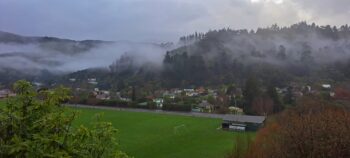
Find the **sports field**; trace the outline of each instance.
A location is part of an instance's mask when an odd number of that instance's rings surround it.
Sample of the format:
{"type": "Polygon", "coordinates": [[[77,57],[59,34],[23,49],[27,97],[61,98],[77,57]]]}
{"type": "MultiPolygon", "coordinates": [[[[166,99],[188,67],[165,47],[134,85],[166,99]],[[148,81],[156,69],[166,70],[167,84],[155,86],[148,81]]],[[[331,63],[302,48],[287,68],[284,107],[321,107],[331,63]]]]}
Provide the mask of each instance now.
{"type": "Polygon", "coordinates": [[[192,117],[149,113],[135,112],[131,112],[110,110],[75,108],[72,110],[80,111],[79,118],[75,121],[75,125],[81,125],[79,124],[89,125],[94,115],[98,113],[103,113],[103,120],[105,121],[112,122],[119,132],[117,137],[119,142],[120,148],[129,155],[138,158],[217,158],[224,157],[232,149],[235,135],[240,137],[247,134],[252,137],[254,133],[229,132],[218,129],[222,120],[218,119],[200,118],[192,117]]]}
{"type": "MultiPolygon", "coordinates": [[[[118,137],[121,149],[128,154],[137,158],[218,158],[223,157],[232,149],[235,136],[242,136],[248,133],[229,132],[218,129],[221,123],[221,119],[197,118],[193,117],[146,113],[109,110],[85,109],[79,109],[81,113],[79,118],[76,123],[79,124],[88,124],[92,117],[97,113],[104,113],[103,119],[110,122],[119,130],[118,137]]],[[[248,134],[252,136],[253,132],[248,134]]]]}

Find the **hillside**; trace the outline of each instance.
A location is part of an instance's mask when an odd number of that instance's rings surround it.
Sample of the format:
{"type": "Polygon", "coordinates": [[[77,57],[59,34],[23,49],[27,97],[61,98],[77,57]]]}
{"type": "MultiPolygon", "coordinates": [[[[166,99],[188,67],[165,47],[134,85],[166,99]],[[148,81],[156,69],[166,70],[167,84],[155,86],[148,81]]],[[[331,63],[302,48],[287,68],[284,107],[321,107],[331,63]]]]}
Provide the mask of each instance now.
{"type": "Polygon", "coordinates": [[[79,41],[67,39],[63,39],[55,37],[37,37],[23,36],[11,33],[0,31],[0,43],[3,44],[10,44],[25,45],[34,44],[45,50],[50,51],[56,51],[62,53],[72,54],[84,52],[92,49],[93,48],[97,47],[102,44],[112,43],[111,42],[98,40],[87,40],[79,41]]]}
{"type": "Polygon", "coordinates": [[[50,76],[60,76],[69,73],[90,68],[97,68],[106,67],[126,52],[137,54],[143,54],[148,52],[152,53],[154,52],[163,53],[168,47],[172,47],[171,43],[158,44],[152,43],[141,43],[125,41],[112,41],[90,40],[84,40],[80,41],[67,39],[63,39],[55,37],[35,37],[23,36],[11,33],[0,31],[0,77],[0,83],[7,84],[15,81],[19,79],[27,79],[31,81],[42,82],[53,79],[44,75],[50,73],[50,76]]]}
{"type": "MultiPolygon", "coordinates": [[[[322,26],[303,22],[287,27],[280,27],[276,25],[265,28],[260,28],[255,31],[226,29],[210,31],[204,34],[200,33],[196,33],[192,35],[181,37],[179,42],[182,46],[166,53],[163,57],[161,67],[158,67],[151,63],[145,63],[141,65],[134,64],[140,59],[126,54],[114,62],[110,67],[110,71],[103,74],[89,76],[98,78],[101,82],[112,87],[123,88],[119,85],[143,85],[151,82],[163,87],[183,87],[207,85],[211,86],[234,83],[242,84],[250,76],[254,76],[260,79],[264,83],[268,84],[272,83],[277,86],[284,86],[290,82],[299,81],[310,83],[320,81],[335,82],[348,80],[350,76],[350,72],[347,68],[350,64],[350,27],[346,25],[340,27],[322,26]]],[[[84,74],[92,74],[87,70],[83,72],[70,74],[69,77],[84,80],[84,74]]]]}
{"type": "Polygon", "coordinates": [[[320,78],[330,78],[336,80],[341,80],[350,77],[348,72],[344,72],[343,66],[349,64],[350,50],[350,29],[348,26],[336,27],[311,25],[303,22],[291,26],[281,28],[276,25],[266,28],[261,28],[256,31],[238,30],[225,29],[214,31],[210,31],[203,36],[197,35],[189,36],[193,38],[183,38],[183,40],[196,40],[193,44],[187,45],[170,52],[169,51],[164,60],[165,68],[165,79],[173,82],[176,84],[183,80],[187,81],[191,84],[213,84],[228,83],[234,81],[239,82],[243,79],[252,74],[256,75],[264,81],[278,83],[282,84],[289,80],[293,80],[297,77],[307,77],[313,80],[320,78]],[[206,77],[205,81],[199,80],[206,77]]]}
{"type": "Polygon", "coordinates": [[[290,82],[301,81],[309,83],[321,81],[333,82],[342,81],[348,81],[350,74],[347,68],[350,64],[350,27],[346,25],[338,27],[328,25],[322,26],[303,22],[286,27],[273,26],[250,31],[246,30],[223,29],[210,31],[206,33],[197,33],[181,37],[176,47],[170,43],[159,44],[147,43],[117,42],[111,42],[92,40],[78,41],[48,37],[27,37],[4,32],[0,32],[0,73],[11,72],[19,73],[9,73],[1,82],[8,83],[23,76],[30,80],[36,79],[41,82],[45,81],[42,72],[47,72],[53,75],[62,76],[51,82],[67,83],[69,78],[75,78],[82,81],[88,78],[98,78],[101,87],[107,88],[116,87],[121,90],[127,85],[143,85],[147,83],[157,83],[152,86],[161,87],[179,87],[200,86],[204,85],[213,86],[232,83],[243,84],[249,76],[256,76],[265,84],[273,83],[277,86],[284,86],[290,82]],[[96,68],[106,70],[94,74],[96,68]]]}

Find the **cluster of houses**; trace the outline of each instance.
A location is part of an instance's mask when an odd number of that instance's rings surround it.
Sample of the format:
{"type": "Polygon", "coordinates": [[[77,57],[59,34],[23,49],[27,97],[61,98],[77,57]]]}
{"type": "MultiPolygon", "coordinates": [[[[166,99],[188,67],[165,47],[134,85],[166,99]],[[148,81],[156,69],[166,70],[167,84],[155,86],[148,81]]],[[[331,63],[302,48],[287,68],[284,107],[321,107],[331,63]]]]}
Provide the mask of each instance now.
{"type": "Polygon", "coordinates": [[[208,95],[209,93],[215,96],[218,94],[213,90],[207,91],[204,87],[200,87],[196,89],[183,89],[175,88],[168,90],[159,90],[155,92],[156,95],[164,97],[168,97],[172,99],[173,99],[177,96],[184,94],[185,96],[192,97],[208,95]]]}
{"type": "MultiPolygon", "coordinates": [[[[232,93],[228,94],[224,94],[219,92],[221,90],[208,88],[207,89],[203,87],[199,87],[195,89],[180,89],[176,88],[168,90],[158,90],[156,94],[162,94],[157,96],[158,100],[162,98],[168,98],[173,99],[179,96],[184,96],[189,97],[196,98],[197,102],[196,105],[192,105],[192,112],[202,112],[211,113],[215,111],[215,109],[218,109],[221,104],[229,103],[228,102],[232,99],[237,100],[235,99],[239,97],[242,97],[242,90],[239,88],[235,88],[235,89],[232,93]],[[209,101],[208,98],[211,97],[215,100],[216,100],[215,103],[209,101]]],[[[243,111],[240,107],[239,109],[236,101],[233,103],[235,104],[229,105],[229,110],[233,113],[243,113],[243,111]]]]}
{"type": "Polygon", "coordinates": [[[334,97],[335,95],[334,89],[333,88],[331,84],[322,84],[315,88],[313,88],[309,85],[303,86],[301,86],[295,83],[291,83],[288,87],[280,88],[276,88],[277,92],[282,96],[288,94],[286,93],[291,93],[293,99],[296,99],[308,94],[317,95],[321,95],[319,94],[324,93],[326,94],[330,97],[334,97]]]}
{"type": "MultiPolygon", "coordinates": [[[[164,99],[174,99],[180,96],[183,97],[183,96],[196,98],[196,105],[192,106],[192,111],[197,112],[207,112],[211,113],[219,106],[214,104],[213,102],[209,102],[207,99],[209,96],[214,98],[218,103],[214,103],[219,104],[223,102],[229,102],[228,107],[230,111],[234,111],[234,113],[242,113],[242,109],[238,108],[240,103],[236,102],[237,98],[242,98],[243,93],[241,88],[235,88],[234,92],[227,93],[223,94],[221,90],[201,87],[195,88],[188,88],[182,89],[178,88],[166,89],[160,89],[153,92],[150,96],[142,96],[148,100],[152,100],[156,104],[157,108],[162,108],[164,103],[164,99]],[[234,99],[234,103],[230,102],[234,99]]],[[[321,84],[312,88],[310,85],[301,85],[297,83],[291,83],[288,87],[276,88],[277,91],[281,96],[290,95],[295,99],[299,98],[307,94],[313,94],[317,95],[327,93],[330,97],[334,97],[337,93],[332,90],[334,89],[331,84],[321,84]]],[[[106,90],[100,90],[96,88],[92,92],[96,99],[105,100],[109,100],[112,98],[116,98],[120,100],[128,102],[131,101],[131,97],[130,92],[126,93],[122,93],[125,95],[121,95],[121,92],[112,93],[106,90]]],[[[95,87],[98,83],[96,78],[89,78],[85,81],[95,87]]],[[[74,78],[70,78],[69,81],[72,82],[78,81],[74,78]]]]}

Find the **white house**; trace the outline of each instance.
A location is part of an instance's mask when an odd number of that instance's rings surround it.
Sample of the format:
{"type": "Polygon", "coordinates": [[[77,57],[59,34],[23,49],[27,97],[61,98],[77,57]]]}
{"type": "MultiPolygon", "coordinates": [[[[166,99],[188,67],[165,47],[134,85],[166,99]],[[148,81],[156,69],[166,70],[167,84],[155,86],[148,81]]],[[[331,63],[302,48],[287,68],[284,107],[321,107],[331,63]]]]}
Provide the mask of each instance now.
{"type": "Polygon", "coordinates": [[[99,84],[98,83],[96,79],[97,78],[89,78],[88,81],[88,83],[95,85],[99,84]]]}
{"type": "Polygon", "coordinates": [[[157,98],[152,100],[154,101],[152,102],[156,103],[156,106],[160,108],[164,107],[163,106],[163,103],[165,101],[161,98],[157,98]]]}
{"type": "Polygon", "coordinates": [[[331,85],[329,84],[322,84],[322,88],[326,89],[330,89],[331,87],[331,85]]]}

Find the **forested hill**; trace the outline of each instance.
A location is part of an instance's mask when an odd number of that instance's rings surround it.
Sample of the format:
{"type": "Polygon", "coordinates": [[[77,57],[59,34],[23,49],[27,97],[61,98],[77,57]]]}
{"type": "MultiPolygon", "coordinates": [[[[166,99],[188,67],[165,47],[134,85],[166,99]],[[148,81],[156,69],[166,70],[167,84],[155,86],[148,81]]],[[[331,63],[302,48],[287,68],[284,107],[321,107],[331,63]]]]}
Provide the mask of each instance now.
{"type": "MultiPolygon", "coordinates": [[[[350,27],[346,25],[339,27],[311,25],[303,22],[287,27],[280,27],[276,25],[266,28],[260,28],[255,31],[226,29],[210,31],[206,33],[196,33],[192,35],[181,37],[180,42],[183,46],[171,51],[168,51],[163,58],[163,64],[160,66],[153,63],[144,63],[140,65],[139,58],[134,58],[126,54],[115,62],[110,67],[110,71],[103,76],[96,76],[101,82],[110,86],[121,88],[126,85],[136,84],[143,85],[146,83],[156,83],[160,86],[165,87],[183,87],[205,85],[218,85],[230,83],[243,83],[248,77],[253,75],[259,78],[262,82],[275,84],[276,86],[286,84],[291,81],[298,79],[307,82],[313,82],[319,80],[337,81],[349,79],[350,75],[350,59],[350,27]]],[[[68,76],[78,78],[82,76],[87,76],[82,71],[68,76]]],[[[89,77],[95,76],[90,73],[89,77]]]]}
{"type": "Polygon", "coordinates": [[[96,47],[100,45],[101,44],[111,43],[112,42],[97,40],[87,40],[79,41],[54,37],[49,37],[47,36],[43,37],[27,36],[23,36],[7,32],[0,31],[0,44],[10,44],[23,45],[34,44],[39,46],[39,47],[48,51],[55,51],[68,54],[72,54],[84,52],[96,47]]]}
{"type": "Polygon", "coordinates": [[[297,77],[306,77],[311,80],[322,78],[331,78],[337,80],[341,80],[349,78],[350,74],[346,67],[349,66],[350,48],[350,27],[346,25],[340,27],[308,25],[305,21],[288,27],[280,27],[276,25],[266,28],[260,28],[255,31],[226,29],[210,31],[204,35],[199,33],[181,38],[181,43],[192,43],[167,53],[164,60],[164,67],[163,76],[167,83],[174,85],[182,83],[197,84],[213,84],[228,83],[234,81],[239,82],[246,79],[250,75],[254,74],[261,79],[267,82],[282,84],[297,77]]]}

